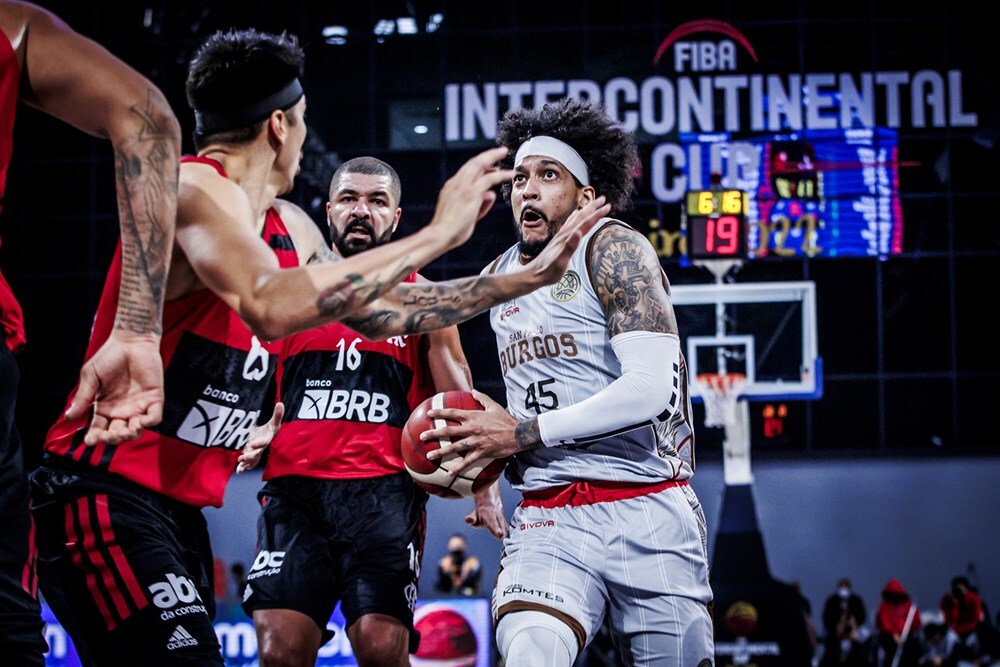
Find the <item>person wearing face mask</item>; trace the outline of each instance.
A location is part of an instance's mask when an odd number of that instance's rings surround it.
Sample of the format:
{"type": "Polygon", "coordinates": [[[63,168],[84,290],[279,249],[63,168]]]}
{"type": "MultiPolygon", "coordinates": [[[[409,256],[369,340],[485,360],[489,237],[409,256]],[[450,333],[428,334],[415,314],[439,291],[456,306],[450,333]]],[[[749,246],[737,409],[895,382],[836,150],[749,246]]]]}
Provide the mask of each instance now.
{"type": "Polygon", "coordinates": [[[840,579],[835,590],[825,601],[822,615],[823,631],[823,665],[832,664],[842,665],[867,664],[868,660],[870,633],[865,625],[866,611],[862,598],[853,591],[850,580],[845,577],[840,579]]]}
{"type": "Polygon", "coordinates": [[[822,617],[824,640],[835,640],[839,636],[843,635],[848,628],[860,629],[864,625],[866,617],[866,609],[862,598],[852,590],[851,581],[846,577],[839,579],[835,590],[825,600],[822,617]]]}
{"type": "Polygon", "coordinates": [[[440,559],[435,587],[440,593],[470,596],[480,595],[481,566],[478,558],[467,553],[467,544],[465,536],[455,533],[448,539],[448,554],[440,559]]]}

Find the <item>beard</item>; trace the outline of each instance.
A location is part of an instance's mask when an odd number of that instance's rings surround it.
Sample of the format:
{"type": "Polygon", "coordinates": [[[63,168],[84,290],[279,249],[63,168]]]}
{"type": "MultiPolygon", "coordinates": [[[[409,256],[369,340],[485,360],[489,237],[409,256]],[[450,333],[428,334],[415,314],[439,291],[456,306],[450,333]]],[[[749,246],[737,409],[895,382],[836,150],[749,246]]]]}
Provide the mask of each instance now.
{"type": "Polygon", "coordinates": [[[524,212],[529,210],[537,214],[545,224],[546,230],[546,235],[542,238],[536,240],[528,241],[524,239],[521,223],[515,220],[514,226],[518,244],[519,253],[524,257],[532,259],[538,256],[547,245],[555,234],[557,225],[555,221],[549,220],[547,216],[540,210],[529,205],[527,205],[521,209],[521,215],[523,219],[524,212]]]}
{"type": "Polygon", "coordinates": [[[376,236],[374,227],[366,220],[352,218],[346,226],[343,234],[339,233],[334,225],[329,226],[332,243],[344,258],[348,257],[383,244],[389,241],[393,231],[391,227],[380,236],[376,236]],[[366,238],[359,237],[347,238],[352,232],[361,230],[367,234],[366,238]]]}

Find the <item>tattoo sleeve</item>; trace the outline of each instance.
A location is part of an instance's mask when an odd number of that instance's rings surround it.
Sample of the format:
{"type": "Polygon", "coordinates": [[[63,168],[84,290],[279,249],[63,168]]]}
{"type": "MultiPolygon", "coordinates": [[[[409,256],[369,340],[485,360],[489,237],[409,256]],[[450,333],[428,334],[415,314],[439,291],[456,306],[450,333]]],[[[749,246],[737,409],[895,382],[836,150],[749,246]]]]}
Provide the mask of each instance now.
{"type": "Polygon", "coordinates": [[[669,333],[677,333],[676,318],[667,291],[666,280],[654,251],[646,239],[630,228],[612,224],[596,236],[590,259],[596,290],[604,308],[609,336],[629,331],[647,331],[669,333]]]}
{"type": "Polygon", "coordinates": [[[179,161],[178,148],[169,131],[158,124],[151,102],[147,99],[145,107],[133,107],[132,112],[139,120],[137,133],[114,144],[117,197],[120,221],[122,253],[122,274],[115,328],[136,333],[161,333],[163,301],[168,267],[172,246],[177,194],[179,161]]]}
{"type": "Polygon", "coordinates": [[[451,326],[467,320],[502,301],[506,296],[499,291],[497,276],[479,276],[436,283],[402,283],[393,288],[389,297],[376,302],[363,318],[350,318],[343,320],[347,325],[365,335],[392,335],[421,333],[451,326]]]}

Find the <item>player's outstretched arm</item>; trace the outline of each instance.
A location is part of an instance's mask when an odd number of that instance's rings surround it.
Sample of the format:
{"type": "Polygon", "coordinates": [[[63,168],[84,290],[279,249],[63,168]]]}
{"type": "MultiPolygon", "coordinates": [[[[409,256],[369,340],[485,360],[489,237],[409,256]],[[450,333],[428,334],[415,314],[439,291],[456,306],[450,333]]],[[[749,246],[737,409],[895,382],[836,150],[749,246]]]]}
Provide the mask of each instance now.
{"type": "Polygon", "coordinates": [[[489,274],[434,283],[414,283],[400,284],[357,316],[348,317],[344,322],[370,339],[385,338],[394,335],[425,332],[461,323],[494,306],[558,281],[564,274],[570,259],[582,238],[610,209],[602,196],[573,213],[540,254],[520,271],[499,275],[489,274]]]}
{"type": "Polygon", "coordinates": [[[678,407],[680,347],[675,316],[668,295],[668,286],[655,252],[646,239],[632,229],[617,225],[608,225],[597,232],[588,260],[597,293],[605,313],[608,337],[621,366],[621,376],[609,385],[582,401],[521,421],[506,413],[444,409],[428,410],[428,417],[457,423],[422,433],[422,439],[449,439],[452,443],[428,453],[429,460],[457,453],[463,455],[463,462],[449,470],[455,476],[483,457],[494,458],[541,446],[557,446],[577,444],[604,433],[618,432],[668,419],[678,407]]]}
{"type": "Polygon", "coordinates": [[[474,226],[495,202],[494,186],[511,177],[511,170],[498,170],[492,165],[506,153],[505,147],[485,151],[469,160],[444,184],[432,222],[414,234],[336,262],[319,262],[295,269],[281,270],[273,253],[253,232],[254,225],[245,221],[258,219],[244,193],[234,184],[216,175],[208,174],[204,165],[185,165],[182,169],[177,239],[198,278],[232,307],[258,336],[272,341],[333,320],[341,320],[366,306],[416,270],[468,239],[474,226]]]}
{"type": "Polygon", "coordinates": [[[21,94],[23,101],[89,134],[110,140],[114,154],[123,269],[115,325],[109,341],[81,368],[80,382],[66,415],[75,418],[94,404],[94,416],[84,442],[116,442],[139,435],[143,428],[157,424],[162,416],[163,384],[159,345],[166,274],[174,238],[179,156],[181,144],[179,124],[164,95],[150,81],[95,42],[73,30],[51,12],[27,3],[5,3],[4,10],[21,12],[23,31],[13,36],[15,47],[24,60],[21,94]]]}

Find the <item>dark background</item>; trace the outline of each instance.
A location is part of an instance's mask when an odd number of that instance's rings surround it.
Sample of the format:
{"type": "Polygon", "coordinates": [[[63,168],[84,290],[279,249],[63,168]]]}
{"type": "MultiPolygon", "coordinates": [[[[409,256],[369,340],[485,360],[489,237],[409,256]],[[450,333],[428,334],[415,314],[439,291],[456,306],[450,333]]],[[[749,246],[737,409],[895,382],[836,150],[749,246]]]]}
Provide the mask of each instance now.
{"type": "MultiPolygon", "coordinates": [[[[754,259],[735,275],[736,282],[812,280],[818,289],[819,351],[826,367],[822,399],[789,402],[782,437],[764,438],[760,403],[751,404],[752,449],[759,511],[775,577],[800,580],[816,614],[839,576],[850,576],[872,612],[886,578],[900,577],[924,610],[933,610],[952,575],[968,574],[996,609],[1000,547],[991,513],[1000,501],[997,473],[1000,451],[995,424],[1000,368],[995,344],[996,272],[999,256],[1000,88],[995,58],[1000,12],[976,2],[877,3],[873,1],[721,2],[426,2],[151,2],[43,2],[81,32],[95,38],[162,87],[178,113],[188,153],[193,120],[182,93],[186,64],[195,46],[216,28],[248,27],[297,33],[306,48],[309,137],[303,171],[291,198],[321,223],[328,179],[340,161],[368,153],[394,164],[403,179],[403,235],[429,221],[439,186],[464,160],[491,142],[443,145],[440,108],[447,83],[581,78],[603,83],[614,76],[673,75],[650,68],[651,55],[669,32],[690,19],[713,18],[729,22],[747,36],[761,57],[755,71],[779,73],[962,70],[966,110],[979,114],[979,128],[900,128],[900,156],[899,185],[905,232],[902,254],[888,257],[754,259]],[[421,33],[377,38],[371,29],[379,19],[414,16],[421,33]],[[344,45],[326,44],[321,28],[336,23],[350,28],[344,45]],[[432,128],[421,138],[408,133],[417,119],[432,128]],[[445,16],[437,32],[424,27],[437,11],[445,16]]],[[[32,462],[76,379],[108,263],[118,238],[111,147],[21,106],[13,161],[0,228],[0,265],[25,307],[29,346],[23,355],[19,423],[32,462]]],[[[216,552],[230,562],[252,560],[258,476],[235,478],[222,510],[208,510],[216,552]]],[[[435,279],[475,273],[512,242],[508,209],[500,206],[482,222],[471,242],[429,266],[424,273],[435,279]]],[[[693,481],[706,510],[713,544],[723,485],[721,429],[705,429],[696,404],[699,471],[693,481]]],[[[482,315],[460,327],[477,387],[504,400],[493,336],[482,315]]],[[[445,542],[472,504],[433,498],[424,571],[443,555],[445,542]]],[[[646,179],[640,179],[635,211],[626,220],[645,231],[651,218],[676,231],[681,206],[657,202],[646,179]]],[[[496,571],[499,545],[480,531],[466,531],[488,574],[496,571]]],[[[663,267],[675,285],[711,282],[709,274],[664,258],[663,267]]],[[[657,141],[678,141],[675,135],[640,139],[644,165],[657,141]]],[[[507,515],[517,496],[504,484],[507,515]]]]}
{"type": "MultiPolygon", "coordinates": [[[[790,403],[782,438],[764,438],[759,408],[751,411],[755,457],[797,458],[997,455],[993,410],[1000,367],[991,324],[997,304],[994,273],[1000,253],[997,232],[1000,107],[994,48],[1000,16],[965,3],[909,3],[904,13],[867,2],[698,3],[689,7],[658,2],[509,2],[492,5],[460,2],[151,2],[113,4],[44,1],[80,32],[96,38],[164,89],[181,119],[187,153],[193,121],[183,93],[186,64],[195,46],[209,33],[225,26],[296,32],[306,49],[309,137],[302,175],[290,197],[321,222],[329,175],[341,161],[366,153],[393,163],[403,179],[403,220],[398,235],[408,234],[430,218],[439,185],[468,157],[491,144],[488,140],[443,146],[441,110],[446,83],[584,78],[602,83],[615,76],[649,77],[651,56],[666,34],[685,21],[708,17],[730,22],[755,44],[760,72],[964,71],[966,110],[978,113],[980,128],[900,128],[899,170],[905,252],[886,258],[767,258],[753,261],[735,275],[735,281],[812,280],[817,286],[820,351],[826,370],[823,400],[790,403]],[[380,18],[413,17],[420,34],[377,37],[371,28],[380,18]],[[334,23],[349,27],[345,45],[327,45],[321,29],[334,23]],[[415,119],[425,119],[432,131],[419,137],[408,132],[415,119]],[[425,26],[438,11],[445,18],[431,34],[425,26]]],[[[24,355],[20,424],[31,457],[74,383],[117,232],[111,148],[22,105],[1,231],[0,261],[25,310],[29,345],[24,355]]],[[[472,242],[427,267],[424,274],[437,279],[476,273],[512,241],[508,209],[500,205],[481,224],[472,242]]],[[[483,316],[461,326],[477,386],[502,401],[503,391],[488,324],[483,316]]],[[[677,230],[681,207],[653,199],[648,182],[640,178],[636,210],[626,219],[644,231],[652,217],[677,230]]],[[[673,284],[711,281],[706,272],[681,265],[677,256],[662,261],[673,284]]],[[[699,457],[721,457],[720,429],[701,429],[699,457]]],[[[644,164],[656,141],[677,141],[670,135],[641,143],[644,164]]]]}

